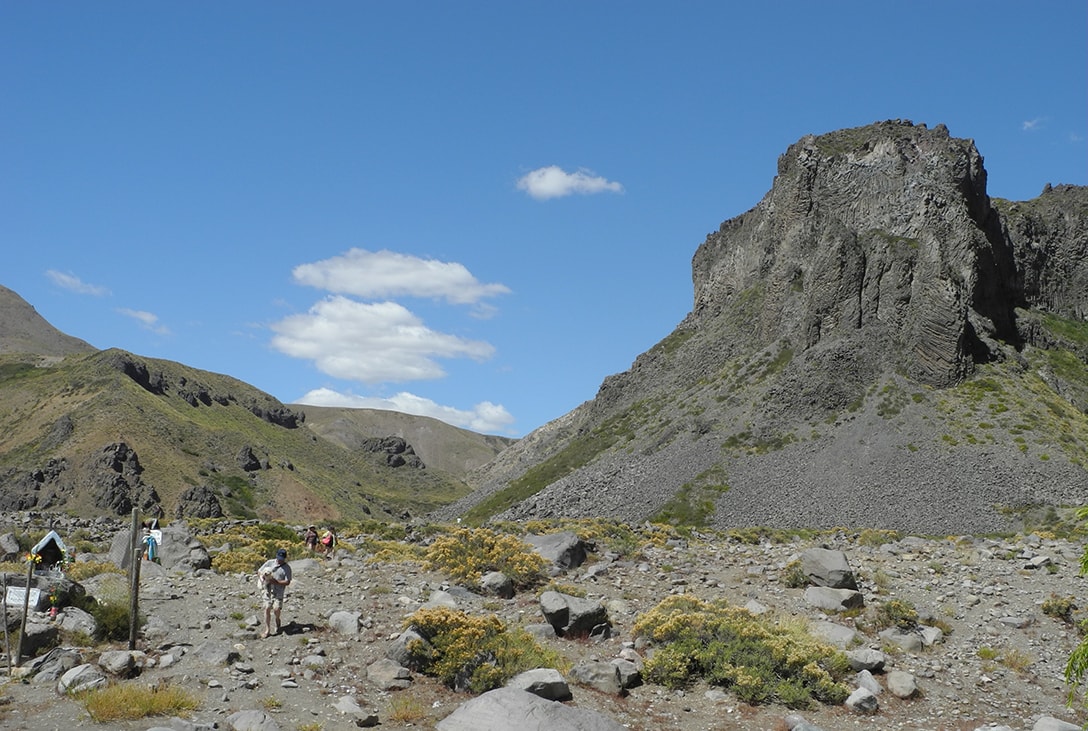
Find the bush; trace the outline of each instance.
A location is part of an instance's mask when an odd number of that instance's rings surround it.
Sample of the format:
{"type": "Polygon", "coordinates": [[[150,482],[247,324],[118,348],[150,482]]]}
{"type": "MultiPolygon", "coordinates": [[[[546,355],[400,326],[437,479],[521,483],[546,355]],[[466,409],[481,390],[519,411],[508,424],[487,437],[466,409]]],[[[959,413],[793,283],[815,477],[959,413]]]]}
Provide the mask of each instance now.
{"type": "Polygon", "coordinates": [[[524,671],[542,667],[562,667],[563,661],[555,652],[542,648],[528,632],[520,628],[508,629],[496,615],[471,616],[461,611],[442,607],[418,610],[406,620],[405,626],[413,628],[431,644],[428,648],[417,642],[408,648],[416,657],[424,673],[437,677],[448,687],[480,693],[499,687],[512,677],[524,671]]]}
{"type": "Polygon", "coordinates": [[[1042,607],[1043,613],[1067,624],[1073,624],[1072,612],[1077,609],[1072,596],[1062,597],[1052,593],[1051,596],[1043,602],[1042,607]]]}
{"type": "Polygon", "coordinates": [[[294,529],[279,523],[259,523],[254,526],[257,536],[261,539],[284,542],[288,544],[301,543],[301,538],[294,529]]]}
{"type": "Polygon", "coordinates": [[[782,580],[785,585],[790,588],[802,588],[807,586],[810,582],[808,575],[803,570],[800,561],[792,561],[785,566],[782,576],[782,580]]]}
{"type": "Polygon", "coordinates": [[[282,548],[288,550],[288,557],[301,548],[300,540],[293,530],[282,525],[273,523],[261,523],[222,533],[223,542],[232,546],[230,550],[212,554],[212,569],[219,573],[252,573],[262,564],[276,554],[277,549],[282,548]]]}
{"type": "MultiPolygon", "coordinates": [[[[130,608],[128,602],[121,602],[111,601],[104,603],[93,603],[88,610],[97,622],[96,639],[110,641],[119,641],[128,640],[130,633],[130,608]]],[[[139,616],[137,622],[138,626],[143,624],[143,618],[139,616]]]]}
{"type": "Polygon", "coordinates": [[[82,561],[71,564],[65,572],[65,575],[72,580],[78,582],[105,573],[113,573],[123,575],[124,572],[112,562],[82,561]]]}
{"type": "Polygon", "coordinates": [[[501,571],[520,587],[532,586],[543,580],[546,561],[527,544],[514,536],[500,533],[484,528],[466,528],[436,538],[426,551],[425,564],[429,569],[443,572],[456,581],[471,583],[477,582],[484,573],[490,571],[501,571]]]}
{"type": "Polygon", "coordinates": [[[893,599],[882,604],[877,611],[878,624],[882,627],[889,627],[894,626],[903,630],[909,630],[917,627],[919,616],[917,611],[908,601],[893,599]]]}
{"type": "Polygon", "coordinates": [[[722,600],[709,602],[681,595],[666,598],[656,607],[638,618],[633,634],[650,638],[659,646],[645,664],[645,676],[650,681],[674,688],[685,687],[699,676],[710,683],[728,688],[742,700],[751,704],[775,701],[800,709],[815,700],[831,704],[843,703],[849,693],[849,687],[837,681],[848,673],[849,665],[842,653],[808,635],[801,627],[774,625],[722,600]]]}

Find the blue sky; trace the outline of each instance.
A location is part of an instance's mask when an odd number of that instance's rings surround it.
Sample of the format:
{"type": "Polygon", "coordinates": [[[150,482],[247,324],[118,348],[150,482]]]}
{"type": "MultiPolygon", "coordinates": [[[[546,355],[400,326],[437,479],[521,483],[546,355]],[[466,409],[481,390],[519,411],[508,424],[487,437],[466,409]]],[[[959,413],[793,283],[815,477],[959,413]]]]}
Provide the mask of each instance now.
{"type": "Polygon", "coordinates": [[[1033,2],[515,2],[54,2],[0,2],[0,283],[16,291],[55,326],[100,348],[115,347],[237,377],[287,402],[369,406],[429,415],[477,431],[519,437],[593,398],[601,382],[672,331],[692,307],[691,257],[709,232],[755,205],[772,184],[778,156],[799,137],[896,118],[947,125],[954,136],[973,138],[985,158],[991,195],[1019,200],[1035,197],[1047,182],[1088,184],[1088,2],[1061,0],[1033,2]]]}

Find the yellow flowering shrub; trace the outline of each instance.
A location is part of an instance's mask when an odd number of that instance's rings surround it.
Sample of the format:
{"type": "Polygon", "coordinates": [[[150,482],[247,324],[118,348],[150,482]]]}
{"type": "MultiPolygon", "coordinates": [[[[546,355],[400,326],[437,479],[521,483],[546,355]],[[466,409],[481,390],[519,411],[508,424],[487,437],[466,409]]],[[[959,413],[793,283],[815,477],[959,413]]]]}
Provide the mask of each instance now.
{"type": "Polygon", "coordinates": [[[275,555],[278,548],[286,548],[289,557],[302,551],[300,545],[287,538],[281,537],[268,537],[269,530],[259,530],[259,526],[245,526],[216,536],[220,545],[229,544],[230,550],[211,553],[212,569],[219,573],[252,573],[262,564],[275,555]]]}
{"type": "Polygon", "coordinates": [[[520,627],[509,628],[495,615],[471,616],[462,611],[444,607],[419,609],[407,619],[405,624],[427,639],[428,645],[417,641],[407,647],[420,663],[423,672],[436,677],[451,688],[481,693],[500,686],[520,672],[541,667],[565,667],[563,662],[556,652],[541,647],[529,633],[520,627]]]}
{"type": "Polygon", "coordinates": [[[836,679],[845,677],[850,667],[841,652],[809,635],[795,623],[774,624],[722,600],[711,602],[684,595],[673,595],[637,619],[633,629],[634,635],[650,638],[656,646],[654,654],[646,661],[644,672],[648,681],[675,688],[683,687],[700,677],[710,683],[726,687],[747,703],[777,701],[793,708],[805,707],[814,700],[833,704],[842,703],[849,693],[849,688],[836,679]]]}
{"type": "Polygon", "coordinates": [[[527,544],[515,536],[496,532],[486,528],[462,528],[436,538],[426,551],[424,561],[426,568],[444,573],[457,582],[476,583],[484,573],[490,571],[501,571],[520,587],[532,586],[543,580],[546,561],[527,544]]]}

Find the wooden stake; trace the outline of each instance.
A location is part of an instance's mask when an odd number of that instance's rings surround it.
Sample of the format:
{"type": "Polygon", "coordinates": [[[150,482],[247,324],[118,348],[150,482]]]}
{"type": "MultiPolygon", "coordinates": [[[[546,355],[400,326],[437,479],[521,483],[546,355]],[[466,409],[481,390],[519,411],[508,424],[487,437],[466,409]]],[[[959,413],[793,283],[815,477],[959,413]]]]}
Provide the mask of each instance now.
{"type": "Polygon", "coordinates": [[[2,574],[2,584],[3,598],[0,600],[2,608],[2,618],[4,629],[5,655],[7,662],[7,673],[9,677],[12,675],[13,666],[12,662],[10,642],[10,637],[8,627],[8,621],[6,609],[7,585],[6,574],[2,574]]]}
{"type": "Polygon", "coordinates": [[[33,579],[33,572],[35,564],[33,560],[29,560],[27,572],[22,615],[20,627],[20,631],[15,662],[17,666],[21,664],[29,606],[29,600],[31,589],[31,583],[33,579]]]}
{"type": "Polygon", "coordinates": [[[137,509],[133,507],[131,520],[130,563],[130,621],[128,650],[136,650],[136,642],[138,619],[138,600],[140,580],[140,571],[142,560],[142,543],[139,528],[139,518],[137,509]]]}

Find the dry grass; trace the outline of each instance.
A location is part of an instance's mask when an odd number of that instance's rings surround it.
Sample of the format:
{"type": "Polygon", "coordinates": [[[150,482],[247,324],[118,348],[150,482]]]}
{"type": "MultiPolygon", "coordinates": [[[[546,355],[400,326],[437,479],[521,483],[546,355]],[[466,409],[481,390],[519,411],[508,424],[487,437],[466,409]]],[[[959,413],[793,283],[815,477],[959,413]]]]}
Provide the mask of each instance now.
{"type": "Polygon", "coordinates": [[[429,710],[423,701],[417,697],[401,694],[394,696],[390,699],[385,717],[387,721],[408,724],[420,722],[429,718],[429,710]]]}
{"type": "Polygon", "coordinates": [[[130,683],[119,683],[90,691],[79,698],[93,720],[98,723],[138,720],[150,716],[186,716],[199,705],[195,697],[184,689],[172,686],[151,687],[130,683]]]}

